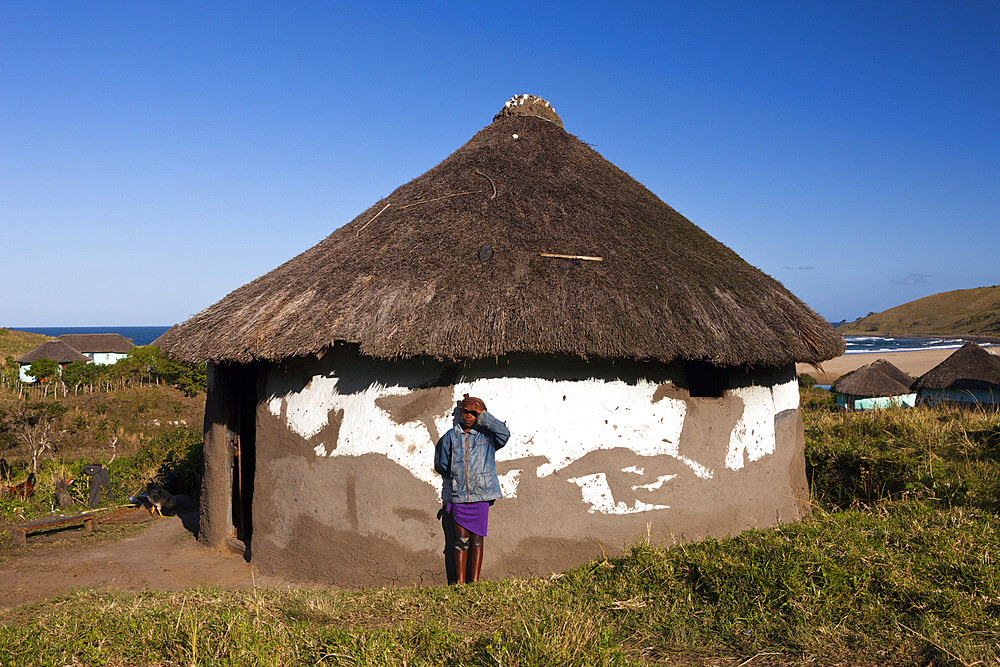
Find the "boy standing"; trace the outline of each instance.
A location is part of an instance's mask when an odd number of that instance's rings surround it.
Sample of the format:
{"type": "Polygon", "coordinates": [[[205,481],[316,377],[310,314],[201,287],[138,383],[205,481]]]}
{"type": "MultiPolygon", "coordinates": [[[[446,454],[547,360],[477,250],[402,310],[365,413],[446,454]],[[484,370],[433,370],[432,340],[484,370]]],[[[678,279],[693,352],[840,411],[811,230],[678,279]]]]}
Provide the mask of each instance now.
{"type": "Polygon", "coordinates": [[[482,563],[484,538],[487,534],[489,509],[495,500],[503,498],[495,464],[495,451],[503,447],[511,435],[506,425],[487,412],[486,405],[481,399],[465,394],[460,406],[459,424],[444,434],[437,444],[435,455],[435,468],[451,486],[451,501],[446,508],[452,515],[456,535],[454,556],[458,583],[465,583],[467,566],[471,565],[469,583],[478,583],[482,563]]]}

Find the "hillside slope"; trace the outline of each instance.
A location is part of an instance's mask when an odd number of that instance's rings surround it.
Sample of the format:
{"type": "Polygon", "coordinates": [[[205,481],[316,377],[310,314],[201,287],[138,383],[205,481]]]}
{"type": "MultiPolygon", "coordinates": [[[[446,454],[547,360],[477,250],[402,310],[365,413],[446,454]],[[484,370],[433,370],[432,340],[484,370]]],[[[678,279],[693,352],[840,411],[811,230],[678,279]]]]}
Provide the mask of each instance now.
{"type": "Polygon", "coordinates": [[[33,349],[50,338],[44,335],[20,331],[4,328],[0,328],[0,366],[3,366],[7,357],[17,357],[33,349]]]}
{"type": "Polygon", "coordinates": [[[935,334],[1000,336],[1000,286],[951,291],[925,297],[858,320],[838,326],[838,332],[844,335],[873,333],[880,334],[895,334],[928,335],[935,334]]]}

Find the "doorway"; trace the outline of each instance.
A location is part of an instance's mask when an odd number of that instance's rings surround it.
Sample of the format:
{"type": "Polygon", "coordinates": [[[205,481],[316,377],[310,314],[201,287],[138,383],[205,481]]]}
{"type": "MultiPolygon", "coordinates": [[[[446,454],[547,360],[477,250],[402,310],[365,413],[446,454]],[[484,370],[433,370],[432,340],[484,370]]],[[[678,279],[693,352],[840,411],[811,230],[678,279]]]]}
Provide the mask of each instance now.
{"type": "Polygon", "coordinates": [[[228,534],[242,542],[249,550],[253,531],[253,514],[252,507],[256,461],[256,452],[257,370],[257,364],[233,365],[228,373],[233,400],[227,435],[231,487],[230,502],[231,525],[228,534]]]}

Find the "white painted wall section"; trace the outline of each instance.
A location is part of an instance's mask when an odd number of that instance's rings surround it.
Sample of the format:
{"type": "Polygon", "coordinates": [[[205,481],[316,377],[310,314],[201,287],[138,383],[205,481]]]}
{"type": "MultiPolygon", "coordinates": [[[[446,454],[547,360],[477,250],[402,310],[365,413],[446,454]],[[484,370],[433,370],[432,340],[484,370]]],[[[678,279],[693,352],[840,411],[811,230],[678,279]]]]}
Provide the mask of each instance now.
{"type": "Polygon", "coordinates": [[[744,403],[744,412],[731,433],[729,449],[725,461],[726,467],[732,470],[741,470],[747,462],[757,461],[766,455],[774,453],[776,444],[774,425],[775,416],[781,412],[799,407],[797,378],[773,387],[757,385],[730,390],[730,393],[742,399],[744,403]]]}
{"type": "MultiPolygon", "coordinates": [[[[455,385],[452,393],[455,404],[467,393],[484,399],[492,415],[504,421],[512,433],[507,445],[496,454],[499,463],[544,456],[545,462],[530,469],[517,467],[501,476],[501,487],[505,497],[516,497],[522,475],[549,476],[595,451],[625,448],[642,457],[670,456],[692,470],[699,479],[712,479],[716,472],[703,463],[678,454],[687,409],[684,400],[666,397],[652,401],[658,385],[641,381],[634,384],[596,379],[563,381],[526,377],[493,377],[455,385]]],[[[410,471],[416,478],[440,490],[442,480],[432,468],[435,443],[423,421],[396,423],[388,413],[375,405],[378,398],[410,394],[410,388],[372,382],[359,392],[340,393],[337,377],[317,375],[302,389],[293,388],[283,374],[273,371],[268,377],[269,413],[284,420],[290,430],[307,440],[317,457],[356,456],[380,453],[410,471]],[[319,435],[341,409],[343,416],[336,444],[323,441],[319,435]]],[[[751,386],[730,390],[744,402],[743,414],[732,431],[725,466],[734,471],[775,451],[774,418],[780,412],[798,407],[798,385],[794,379],[777,387],[751,386]]],[[[668,508],[636,501],[632,506],[614,500],[605,473],[596,472],[571,478],[594,513],[624,514],[668,508]]],[[[635,475],[634,489],[656,490],[675,475],[646,475],[641,466],[622,470],[635,475]]],[[[454,414],[448,413],[431,417],[439,435],[454,425],[454,414]]]]}

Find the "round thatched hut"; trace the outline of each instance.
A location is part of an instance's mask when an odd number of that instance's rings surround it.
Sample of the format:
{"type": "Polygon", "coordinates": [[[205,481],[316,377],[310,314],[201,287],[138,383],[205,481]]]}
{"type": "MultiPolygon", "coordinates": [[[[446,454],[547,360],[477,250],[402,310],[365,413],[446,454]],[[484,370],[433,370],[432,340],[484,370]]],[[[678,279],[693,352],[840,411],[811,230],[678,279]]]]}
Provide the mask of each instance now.
{"type": "Polygon", "coordinates": [[[1000,356],[992,353],[973,342],[968,342],[939,364],[925,373],[913,384],[921,402],[932,404],[944,401],[963,404],[970,404],[995,406],[1000,405],[1000,356]]]}
{"type": "Polygon", "coordinates": [[[776,281],[748,264],[566,130],[548,102],[522,95],[509,101],[491,123],[433,169],[400,187],[311,249],[236,291],[168,333],[160,346],[185,361],[209,361],[201,540],[213,544],[239,537],[259,570],[291,579],[353,586],[444,582],[449,522],[442,511],[441,480],[432,467],[435,443],[456,421],[456,403],[465,392],[481,397],[514,434],[496,458],[505,497],[493,508],[483,575],[547,575],[640,538],[690,540],[798,519],[808,510],[795,362],[817,363],[843,353],[844,341],[829,325],[776,281]]]}
{"type": "Polygon", "coordinates": [[[22,382],[36,382],[35,378],[28,374],[28,369],[32,363],[41,359],[49,359],[58,363],[60,371],[67,365],[76,361],[91,362],[91,359],[61,339],[52,339],[44,342],[23,355],[17,357],[14,361],[19,364],[19,377],[22,382]]]}
{"type": "Polygon", "coordinates": [[[853,410],[875,409],[896,406],[915,407],[916,392],[910,388],[914,380],[886,359],[878,359],[870,364],[863,366],[852,373],[841,377],[831,388],[831,392],[835,393],[838,407],[853,410]]]}

